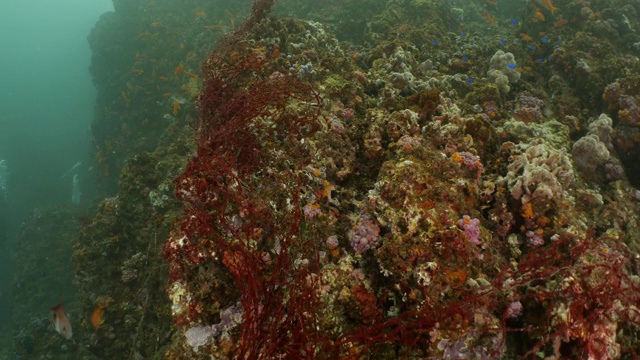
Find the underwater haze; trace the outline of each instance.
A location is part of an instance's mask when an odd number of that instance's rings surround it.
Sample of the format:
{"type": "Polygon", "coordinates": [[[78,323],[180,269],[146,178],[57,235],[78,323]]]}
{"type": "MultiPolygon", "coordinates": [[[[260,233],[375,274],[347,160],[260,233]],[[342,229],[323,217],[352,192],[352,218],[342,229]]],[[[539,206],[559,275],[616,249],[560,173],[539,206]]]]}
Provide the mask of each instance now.
{"type": "Polygon", "coordinates": [[[86,38],[100,14],[112,8],[109,0],[82,1],[78,0],[46,1],[3,1],[0,7],[0,48],[4,49],[0,61],[0,158],[6,159],[11,175],[11,194],[13,211],[22,212],[36,204],[43,204],[62,201],[70,196],[70,179],[66,185],[58,181],[64,172],[87,154],[95,93],[88,71],[91,53],[86,38]]]}
{"type": "Polygon", "coordinates": [[[24,216],[38,206],[52,206],[70,203],[72,177],[61,178],[66,171],[88,154],[90,139],[90,123],[92,119],[95,93],[88,70],[91,58],[87,36],[101,14],[113,8],[110,0],[3,0],[0,4],[0,125],[0,159],[6,164],[7,172],[2,180],[6,182],[6,199],[0,200],[0,275],[0,316],[7,320],[10,307],[6,302],[11,275],[7,260],[11,233],[19,226],[24,216]]]}

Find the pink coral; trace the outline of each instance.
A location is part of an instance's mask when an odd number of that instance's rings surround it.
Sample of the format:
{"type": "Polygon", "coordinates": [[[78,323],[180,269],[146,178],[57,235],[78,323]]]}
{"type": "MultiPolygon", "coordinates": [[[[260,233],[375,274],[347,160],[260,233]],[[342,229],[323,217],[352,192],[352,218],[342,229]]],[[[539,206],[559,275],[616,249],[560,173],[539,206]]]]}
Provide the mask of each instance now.
{"type": "Polygon", "coordinates": [[[523,310],[523,306],[521,302],[519,301],[515,301],[510,303],[507,309],[505,314],[507,319],[515,319],[519,318],[522,314],[523,310]]]}
{"type": "Polygon", "coordinates": [[[380,228],[370,220],[365,220],[361,218],[361,221],[354,228],[351,239],[352,246],[356,253],[361,254],[376,246],[379,240],[379,236],[380,228]]]}
{"type": "Polygon", "coordinates": [[[543,101],[533,96],[527,95],[521,95],[518,99],[518,109],[514,115],[517,120],[527,123],[532,122],[537,122],[542,116],[542,108],[544,105],[543,101]]]}
{"type": "Polygon", "coordinates": [[[463,218],[459,219],[457,223],[458,227],[463,230],[473,245],[477,245],[481,244],[480,243],[479,238],[481,233],[479,228],[480,222],[477,218],[471,218],[467,215],[464,215],[463,218]]]}

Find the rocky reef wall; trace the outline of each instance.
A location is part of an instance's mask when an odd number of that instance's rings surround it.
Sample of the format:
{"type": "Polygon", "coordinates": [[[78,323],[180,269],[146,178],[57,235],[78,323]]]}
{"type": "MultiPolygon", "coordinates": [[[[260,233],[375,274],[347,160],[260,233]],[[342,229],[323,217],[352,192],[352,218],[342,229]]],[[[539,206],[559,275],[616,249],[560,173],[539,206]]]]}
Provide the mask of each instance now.
{"type": "Polygon", "coordinates": [[[262,0],[252,2],[170,1],[114,1],[115,13],[104,14],[89,38],[94,54],[92,72],[98,92],[94,125],[95,179],[103,188],[93,213],[82,221],[73,242],[72,260],[78,294],[73,344],[57,334],[31,355],[42,359],[47,346],[58,347],[62,358],[272,359],[447,358],[631,358],[639,348],[638,269],[640,192],[634,185],[635,161],[640,139],[637,135],[638,10],[634,1],[575,1],[546,8],[536,2],[437,2],[417,0],[381,2],[373,7],[366,1],[289,2],[262,0]]]}

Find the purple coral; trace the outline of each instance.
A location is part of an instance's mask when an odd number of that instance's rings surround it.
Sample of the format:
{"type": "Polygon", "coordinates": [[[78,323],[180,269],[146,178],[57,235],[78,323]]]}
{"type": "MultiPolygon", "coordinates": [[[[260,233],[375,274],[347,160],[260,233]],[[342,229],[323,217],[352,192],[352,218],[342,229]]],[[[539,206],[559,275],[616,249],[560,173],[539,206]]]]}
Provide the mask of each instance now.
{"type": "Polygon", "coordinates": [[[521,302],[519,301],[515,301],[510,303],[506,311],[506,318],[511,320],[519,318],[522,314],[523,310],[523,306],[521,302]]]}
{"type": "Polygon", "coordinates": [[[479,156],[473,155],[472,153],[464,151],[465,152],[458,152],[459,160],[460,163],[466,166],[471,170],[475,170],[476,168],[480,168],[483,166],[481,165],[479,156]]]}
{"type": "Polygon", "coordinates": [[[519,107],[514,116],[519,120],[526,123],[538,121],[542,116],[542,108],[544,107],[544,103],[542,100],[530,95],[521,95],[518,99],[518,103],[519,107]]]}
{"type": "Polygon", "coordinates": [[[354,227],[351,239],[352,246],[356,253],[361,254],[365,252],[370,249],[375,247],[379,240],[379,236],[380,228],[375,224],[372,221],[361,218],[358,224],[354,227]]]}
{"type": "Polygon", "coordinates": [[[627,95],[620,95],[619,100],[618,98],[620,109],[618,113],[620,119],[626,122],[631,125],[636,126],[640,126],[640,106],[638,106],[637,102],[635,97],[627,95]]]}
{"type": "Polygon", "coordinates": [[[484,107],[484,112],[490,119],[494,119],[498,116],[499,112],[499,108],[495,101],[491,100],[483,103],[484,107]]]}
{"type": "MultiPolygon", "coordinates": [[[[331,129],[334,133],[340,134],[344,132],[344,126],[341,120],[336,116],[332,114],[330,114],[330,115],[326,117],[326,119],[331,129]]],[[[343,114],[343,118],[344,120],[344,116],[343,114]]]]}
{"type": "Polygon", "coordinates": [[[322,214],[320,207],[317,203],[309,203],[304,206],[303,209],[304,216],[306,220],[310,220],[322,214]]]}
{"type": "Polygon", "coordinates": [[[326,246],[330,249],[336,249],[339,245],[338,237],[335,235],[331,235],[333,236],[329,236],[326,240],[326,246]]]}
{"type": "Polygon", "coordinates": [[[236,303],[236,304],[225,309],[220,312],[220,322],[217,324],[209,326],[205,325],[199,325],[189,328],[184,334],[189,345],[197,352],[199,347],[205,344],[208,340],[232,329],[242,321],[243,309],[240,303],[236,303]]]}
{"type": "Polygon", "coordinates": [[[471,219],[469,215],[465,215],[460,219],[458,220],[457,224],[459,228],[463,230],[473,245],[480,245],[479,237],[481,232],[479,227],[480,221],[476,218],[471,219]]]}
{"type": "Polygon", "coordinates": [[[526,234],[529,244],[533,246],[540,246],[544,244],[544,240],[540,233],[532,231],[527,231],[526,234]]]}
{"type": "Polygon", "coordinates": [[[467,167],[471,171],[475,170],[477,175],[476,182],[479,181],[481,175],[483,171],[483,166],[481,162],[479,157],[469,152],[464,151],[462,152],[454,152],[452,155],[453,160],[458,163],[467,167]]]}

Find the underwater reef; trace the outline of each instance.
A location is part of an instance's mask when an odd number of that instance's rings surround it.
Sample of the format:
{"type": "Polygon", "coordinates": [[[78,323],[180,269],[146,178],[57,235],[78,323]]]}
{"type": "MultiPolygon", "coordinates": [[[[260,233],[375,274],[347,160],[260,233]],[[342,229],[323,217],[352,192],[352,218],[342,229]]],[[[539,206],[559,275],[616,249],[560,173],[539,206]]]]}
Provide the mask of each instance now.
{"type": "Polygon", "coordinates": [[[72,257],[83,323],[74,323],[74,345],[52,331],[56,347],[66,346],[69,359],[198,359],[567,359],[634,359],[640,354],[640,167],[640,28],[638,3],[630,0],[504,1],[292,1],[259,0],[239,2],[114,1],[115,12],[103,15],[89,38],[94,54],[92,71],[98,91],[94,127],[95,178],[103,194],[74,236],[72,257]]]}
{"type": "Polygon", "coordinates": [[[395,2],[371,18],[359,44],[340,41],[332,26],[313,21],[265,16],[273,1],[257,1],[242,28],[224,38],[203,65],[203,86],[198,99],[198,150],[174,185],[185,210],[166,243],[173,320],[187,340],[167,353],[168,358],[390,358],[565,358],[613,359],[637,357],[640,289],[638,273],[638,216],[640,191],[632,186],[634,140],[620,133],[637,126],[634,81],[623,77],[638,72],[637,55],[610,53],[623,46],[596,37],[609,9],[567,6],[552,24],[545,24],[540,8],[523,4],[525,20],[500,19],[501,13],[479,5],[465,8],[419,1],[395,2]],[[470,13],[482,14],[487,30],[479,28],[470,13]],[[546,28],[539,41],[526,33],[537,33],[546,28]],[[416,22],[423,15],[430,21],[416,22]]]}

